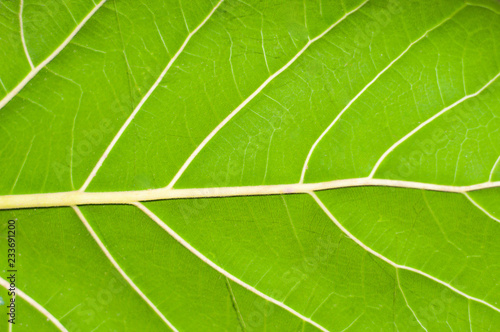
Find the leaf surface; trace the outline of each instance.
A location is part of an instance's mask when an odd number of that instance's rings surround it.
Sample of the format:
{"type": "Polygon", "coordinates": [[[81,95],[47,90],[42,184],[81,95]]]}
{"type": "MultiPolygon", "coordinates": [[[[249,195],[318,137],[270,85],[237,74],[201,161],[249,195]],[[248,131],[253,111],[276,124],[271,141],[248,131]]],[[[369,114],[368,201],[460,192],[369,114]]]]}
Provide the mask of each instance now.
{"type": "MultiPolygon", "coordinates": [[[[500,190],[500,3],[495,0],[450,0],[407,2],[394,0],[250,1],[54,1],[50,3],[22,0],[1,2],[0,69],[0,157],[0,228],[3,252],[8,252],[8,220],[16,220],[17,329],[44,331],[109,331],[113,330],[176,331],[389,331],[499,330],[500,326],[500,190]]],[[[9,289],[8,269],[2,270],[0,285],[9,289]]]]}

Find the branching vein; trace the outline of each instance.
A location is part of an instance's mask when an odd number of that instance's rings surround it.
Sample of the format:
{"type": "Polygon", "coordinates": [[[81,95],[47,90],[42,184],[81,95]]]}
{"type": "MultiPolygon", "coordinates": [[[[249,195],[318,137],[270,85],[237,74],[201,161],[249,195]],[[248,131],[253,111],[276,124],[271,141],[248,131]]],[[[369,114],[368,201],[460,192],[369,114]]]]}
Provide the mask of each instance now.
{"type": "MultiPolygon", "coordinates": [[[[59,330],[64,332],[68,332],[68,331],[50,312],[37,302],[18,288],[16,286],[16,292],[17,296],[18,296],[27,302],[33,307],[37,310],[55,325],[59,330]]],[[[5,288],[9,290],[9,282],[6,280],[0,277],[0,285],[5,288]]]]}
{"type": "Polygon", "coordinates": [[[173,64],[179,56],[181,54],[191,38],[210,18],[224,0],[220,0],[208,15],[192,32],[190,32],[184,42],[174,56],[170,60],[158,78],[148,91],[122,126],[109,145],[93,169],[81,188],[78,190],[85,191],[114,147],[122,135],[128,127],[142,107],[161,82],[173,64]]]}
{"type": "Polygon", "coordinates": [[[386,157],[400,145],[412,136],[421,129],[451,109],[469,99],[477,96],[492,84],[500,77],[500,73],[498,73],[480,89],[473,94],[467,95],[457,101],[451,105],[445,108],[430,118],[423,122],[418,126],[391,146],[388,150],[386,150],[376,163],[368,177],[373,178],[377,170],[386,157]]]}
{"type": "Polygon", "coordinates": [[[166,318],[160,311],[152,302],[138,287],[119,265],[103,243],[98,236],[81,211],[77,206],[72,206],[73,209],[86,228],[98,245],[108,259],[120,274],[127,282],[132,288],[148,305],[160,318],[166,325],[174,331],[179,332],[166,318]]]}
{"type": "Polygon", "coordinates": [[[458,294],[468,299],[482,304],[500,313],[500,309],[489,303],[483,300],[469,295],[461,291],[449,284],[426,273],[420,270],[410,267],[402,265],[397,264],[381,254],[372,249],[366,245],[352,234],[338,221],[324,204],[314,192],[309,193],[325,213],[340,230],[365,250],[380,259],[398,269],[410,271],[420,275],[436,282],[448,288],[458,294]]]}
{"type": "Polygon", "coordinates": [[[475,201],[468,193],[464,193],[465,197],[477,208],[486,215],[493,220],[500,223],[500,219],[499,219],[495,217],[484,208],[475,201]]]}
{"type": "Polygon", "coordinates": [[[330,26],[322,33],[313,39],[309,40],[301,50],[287,63],[267,79],[249,96],[235,109],[208,135],[188,158],[171,181],[166,188],[171,189],[182,175],[187,168],[199,153],[222,128],[251,101],[272,81],[295,62],[309,47],[312,44],[323,37],[346,18],[354,13],[366,4],[370,0],[366,0],[360,5],[351,11],[347,13],[341,18],[330,26]]]}
{"type": "Polygon", "coordinates": [[[307,322],[321,330],[321,331],[328,332],[325,328],[312,320],[306,317],[279,301],[261,292],[255,288],[247,284],[241,280],[213,262],[197,250],[173,230],[156,215],[141,203],[134,203],[134,205],[140,209],[183,246],[205,263],[229,279],[262,298],[282,308],[297,317],[307,322]]]}
{"type": "Polygon", "coordinates": [[[33,64],[27,48],[26,42],[24,34],[23,15],[24,0],[20,0],[20,4],[19,17],[20,26],[21,40],[26,57],[29,63],[32,70],[34,69],[34,65],[33,64]]]}
{"type": "Polygon", "coordinates": [[[75,28],[65,40],[43,61],[38,65],[31,70],[28,74],[22,81],[18,83],[16,87],[8,93],[5,97],[0,100],[0,110],[13,98],[23,89],[30,80],[36,76],[41,69],[42,69],[50,62],[64,49],[87,22],[107,0],[102,0],[91,10],[75,28]]]}
{"type": "Polygon", "coordinates": [[[444,20],[434,27],[428,30],[420,37],[414,41],[399,55],[393,60],[381,71],[352,99],[348,103],[336,117],[333,121],[322,133],[314,143],[311,148],[306,158],[305,162],[303,166],[301,175],[300,179],[300,183],[303,183],[310,159],[316,147],[321,141],[324,137],[339,120],[342,116],[361,95],[374,83],[389,69],[401,58],[416,44],[424,38],[428,36],[429,33],[436,29],[440,27],[448,21],[452,19],[456,14],[462,10],[466,6],[462,6],[462,7],[449,17],[444,20]]]}
{"type": "Polygon", "coordinates": [[[408,308],[411,312],[414,317],[418,323],[422,328],[424,330],[427,332],[427,330],[418,318],[416,314],[409,304],[400,282],[399,274],[399,270],[397,269],[396,268],[396,272],[398,287],[408,308]]]}
{"type": "Polygon", "coordinates": [[[494,175],[496,169],[499,164],[500,166],[500,156],[499,156],[493,166],[490,172],[489,179],[490,183],[491,182],[494,175]]]}

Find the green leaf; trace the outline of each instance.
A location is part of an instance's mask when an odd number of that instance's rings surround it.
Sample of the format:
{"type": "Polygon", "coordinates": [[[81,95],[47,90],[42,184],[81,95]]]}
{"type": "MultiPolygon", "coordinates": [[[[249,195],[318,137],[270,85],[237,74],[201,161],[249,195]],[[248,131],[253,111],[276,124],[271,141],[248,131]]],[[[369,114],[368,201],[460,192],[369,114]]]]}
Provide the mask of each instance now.
{"type": "Polygon", "coordinates": [[[500,64],[500,3],[496,0],[440,0],[404,1],[396,0],[244,1],[240,0],[146,1],[56,1],[20,0],[0,2],[0,143],[0,248],[4,255],[0,277],[3,318],[0,331],[11,331],[6,319],[15,287],[15,329],[30,331],[421,331],[500,330],[500,64]]]}

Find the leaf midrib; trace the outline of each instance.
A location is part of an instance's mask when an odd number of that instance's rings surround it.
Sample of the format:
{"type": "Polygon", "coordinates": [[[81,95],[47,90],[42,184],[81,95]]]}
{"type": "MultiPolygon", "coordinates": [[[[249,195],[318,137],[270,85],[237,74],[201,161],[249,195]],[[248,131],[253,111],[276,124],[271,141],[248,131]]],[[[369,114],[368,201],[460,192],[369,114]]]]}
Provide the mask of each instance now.
{"type": "Polygon", "coordinates": [[[50,193],[10,195],[0,196],[0,210],[22,208],[51,207],[97,204],[122,204],[158,200],[193,198],[250,196],[305,193],[331,189],[337,189],[354,187],[373,186],[415,189],[454,193],[466,193],[479,190],[500,187],[500,181],[488,182],[465,186],[456,186],[407,181],[371,178],[358,178],[335,180],[327,182],[311,183],[280,184],[276,185],[246,186],[201,188],[177,189],[160,188],[156,189],[129,191],[103,192],[90,192],[74,191],[50,193]]]}

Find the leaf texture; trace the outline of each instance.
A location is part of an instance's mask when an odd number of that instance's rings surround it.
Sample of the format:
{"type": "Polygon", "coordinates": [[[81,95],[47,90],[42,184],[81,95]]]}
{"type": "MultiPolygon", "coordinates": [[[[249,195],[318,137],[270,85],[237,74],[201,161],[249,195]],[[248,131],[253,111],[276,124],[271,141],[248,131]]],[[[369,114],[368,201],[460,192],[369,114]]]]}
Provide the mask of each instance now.
{"type": "MultiPolygon", "coordinates": [[[[14,329],[33,331],[473,331],[500,330],[500,106],[500,3],[496,0],[401,1],[397,0],[244,1],[240,0],[149,1],[105,0],[100,2],[16,0],[0,2],[0,169],[0,229],[2,252],[8,252],[8,220],[16,220],[17,320],[14,329]]],[[[9,299],[8,268],[1,273],[2,299],[9,299]]],[[[11,331],[12,326],[2,322],[0,330],[11,331]]]]}

